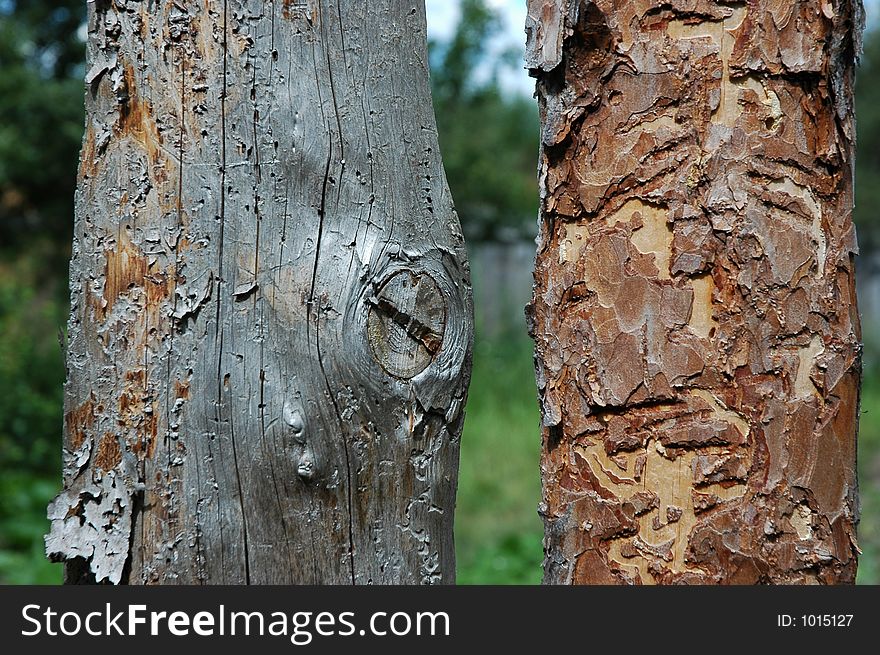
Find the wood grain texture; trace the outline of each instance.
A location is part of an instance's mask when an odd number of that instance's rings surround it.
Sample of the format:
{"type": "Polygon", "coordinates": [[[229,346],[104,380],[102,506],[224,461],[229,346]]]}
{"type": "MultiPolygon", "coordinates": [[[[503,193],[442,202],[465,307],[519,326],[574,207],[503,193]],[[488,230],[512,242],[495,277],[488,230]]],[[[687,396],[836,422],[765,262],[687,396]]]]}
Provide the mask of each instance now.
{"type": "Polygon", "coordinates": [[[66,397],[64,490],[49,508],[48,554],[67,563],[67,580],[146,584],[445,583],[454,582],[453,521],[460,435],[470,368],[472,312],[466,251],[440,160],[428,81],[424,4],[404,1],[98,0],[89,4],[87,121],[79,174],[71,281],[72,302],[66,397]],[[418,353],[413,362],[390,375],[375,352],[418,353]],[[388,281],[397,278],[431,280],[431,295],[388,281]],[[386,332],[371,336],[369,315],[383,310],[386,332]],[[440,306],[444,325],[430,322],[440,306]]]}
{"type": "Polygon", "coordinates": [[[530,0],[527,16],[528,65],[536,78],[542,120],[541,215],[533,301],[529,308],[543,418],[542,511],[545,522],[545,582],[574,584],[769,583],[849,583],[855,579],[857,503],[855,465],[861,349],[852,264],[857,248],[852,220],[854,131],[852,84],[862,13],[860,2],[716,1],[530,0]]]}

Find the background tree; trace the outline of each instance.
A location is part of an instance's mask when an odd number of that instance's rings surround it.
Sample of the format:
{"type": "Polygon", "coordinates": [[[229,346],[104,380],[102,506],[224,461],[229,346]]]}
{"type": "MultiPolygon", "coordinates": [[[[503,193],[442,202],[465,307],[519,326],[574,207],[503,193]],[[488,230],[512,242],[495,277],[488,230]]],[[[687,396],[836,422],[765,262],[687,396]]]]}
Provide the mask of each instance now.
{"type": "Polygon", "coordinates": [[[854,132],[852,87],[861,2],[808,4],[785,0],[767,0],[733,5],[705,0],[654,5],[618,1],[530,0],[527,62],[536,78],[542,121],[540,173],[542,210],[532,314],[543,421],[543,513],[546,529],[544,579],[548,583],[853,583],[856,570],[856,436],[859,399],[860,339],[853,262],[857,247],[852,223],[854,132]]]}
{"type": "Polygon", "coordinates": [[[534,234],[534,217],[537,210],[534,175],[535,163],[534,153],[538,148],[537,113],[534,103],[523,95],[503,90],[499,78],[503,68],[520,66],[519,53],[499,42],[499,33],[502,27],[500,16],[481,0],[463,0],[460,4],[461,15],[457,28],[447,43],[431,43],[433,97],[445,167],[467,237],[471,241],[492,241],[501,238],[508,240],[534,234]],[[501,49],[498,55],[493,55],[493,45],[501,49]]]}
{"type": "Polygon", "coordinates": [[[190,583],[433,583],[454,581],[453,523],[459,442],[470,370],[471,304],[464,243],[440,162],[428,83],[423,4],[334,2],[276,3],[242,2],[91,3],[88,16],[87,115],[77,190],[65,396],[64,490],[49,507],[48,555],[64,561],[69,582],[190,583]]]}
{"type": "MultiPolygon", "coordinates": [[[[82,129],[81,84],[75,77],[82,76],[84,47],[78,35],[84,12],[84,4],[78,0],[58,0],[54,2],[0,3],[0,65],[4,71],[0,78],[0,203],[0,244],[9,249],[31,241],[34,234],[55,233],[71,235],[70,202],[75,186],[75,178],[69,174],[69,163],[75,160],[82,129]]],[[[67,264],[63,253],[69,249],[69,244],[57,258],[67,264]]]]}

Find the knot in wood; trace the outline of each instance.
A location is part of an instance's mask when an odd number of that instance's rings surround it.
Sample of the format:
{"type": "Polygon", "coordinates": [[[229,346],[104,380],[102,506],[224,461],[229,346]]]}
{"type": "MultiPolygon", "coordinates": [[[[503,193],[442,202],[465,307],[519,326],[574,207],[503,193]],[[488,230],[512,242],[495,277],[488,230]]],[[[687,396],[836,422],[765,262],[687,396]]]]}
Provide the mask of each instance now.
{"type": "Polygon", "coordinates": [[[435,280],[428,274],[409,271],[399,271],[389,278],[375,295],[368,297],[366,302],[370,305],[367,324],[369,342],[373,354],[384,370],[395,377],[406,379],[412,378],[426,368],[441,349],[446,320],[446,304],[441,291],[435,280]]]}

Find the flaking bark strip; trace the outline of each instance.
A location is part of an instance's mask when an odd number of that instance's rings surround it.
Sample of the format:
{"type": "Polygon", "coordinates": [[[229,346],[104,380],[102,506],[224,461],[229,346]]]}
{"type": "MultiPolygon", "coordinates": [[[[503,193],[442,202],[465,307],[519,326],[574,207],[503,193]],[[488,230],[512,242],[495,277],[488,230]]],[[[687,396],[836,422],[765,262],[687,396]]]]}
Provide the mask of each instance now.
{"type": "Polygon", "coordinates": [[[527,312],[536,347],[536,371],[543,417],[542,512],[545,523],[545,583],[847,583],[855,580],[857,508],[855,462],[861,349],[852,264],[857,250],[852,220],[853,122],[852,83],[863,11],[859,2],[760,0],[749,3],[678,0],[661,4],[618,0],[529,0],[526,62],[536,79],[542,126],[539,171],[541,206],[534,295],[527,312]]]}

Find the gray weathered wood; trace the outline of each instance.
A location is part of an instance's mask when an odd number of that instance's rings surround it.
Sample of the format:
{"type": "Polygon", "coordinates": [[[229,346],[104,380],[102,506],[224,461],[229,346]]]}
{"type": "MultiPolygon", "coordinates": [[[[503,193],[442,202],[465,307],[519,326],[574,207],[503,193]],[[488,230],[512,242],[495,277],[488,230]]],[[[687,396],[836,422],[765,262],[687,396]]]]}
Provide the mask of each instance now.
{"type": "Polygon", "coordinates": [[[72,300],[66,393],[64,490],[51,505],[47,553],[67,563],[67,580],[149,583],[444,583],[454,581],[453,520],[460,434],[470,368],[471,300],[465,249],[440,160],[428,82],[424,7],[421,1],[286,0],[97,1],[89,4],[87,122],[79,175],[71,280],[72,300]]]}

